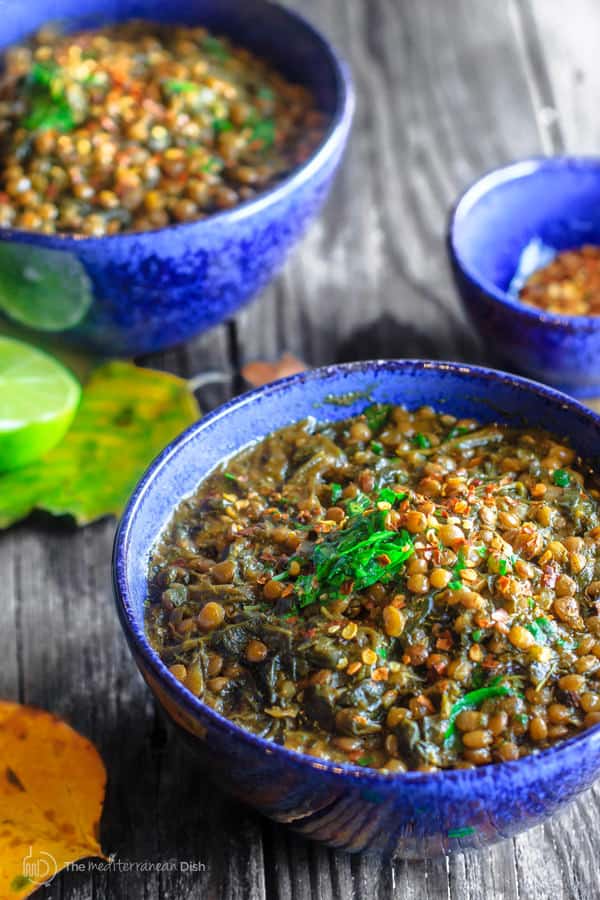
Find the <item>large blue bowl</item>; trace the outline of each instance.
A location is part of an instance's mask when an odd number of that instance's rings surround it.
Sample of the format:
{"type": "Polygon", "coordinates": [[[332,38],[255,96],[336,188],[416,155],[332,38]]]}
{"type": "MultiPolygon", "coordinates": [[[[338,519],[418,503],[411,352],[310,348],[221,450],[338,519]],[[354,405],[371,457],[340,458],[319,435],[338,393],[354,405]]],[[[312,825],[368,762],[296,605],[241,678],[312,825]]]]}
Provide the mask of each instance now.
{"type": "Polygon", "coordinates": [[[532,239],[537,238],[557,251],[578,247],[585,243],[600,245],[600,159],[569,157],[527,159],[499,168],[482,177],[463,194],[451,214],[448,236],[448,247],[457,286],[468,315],[489,350],[500,362],[516,370],[578,396],[600,395],[600,318],[551,314],[525,305],[510,297],[508,288],[518,266],[521,253],[532,239]]]}
{"type": "Polygon", "coordinates": [[[146,572],[151,548],[175,508],[220,461],[273,430],[311,415],[328,422],[359,413],[372,400],[405,404],[412,409],[428,403],[436,409],[485,421],[501,420],[520,426],[527,422],[571,437],[574,446],[586,457],[595,458],[600,447],[600,418],[562,394],[516,376],[455,363],[416,361],[381,361],[334,366],[287,378],[240,397],[200,421],[174,442],[155,460],[138,486],[119,525],[114,551],[114,582],[119,616],[137,665],[165,712],[176,724],[219,784],[267,815],[315,839],[353,851],[370,848],[412,857],[427,857],[483,845],[514,834],[543,820],[590,785],[600,771],[600,727],[595,727],[570,740],[518,761],[491,765],[472,770],[384,775],[355,766],[328,762],[277,746],[237,727],[198,700],[175,679],[150,646],[144,634],[144,604],[147,594],[146,572]]]}
{"type": "Polygon", "coordinates": [[[15,229],[0,229],[0,249],[3,266],[9,242],[27,245],[27,254],[17,247],[13,265],[27,276],[33,271],[39,294],[39,272],[52,268],[54,273],[48,287],[49,301],[61,293],[60,272],[69,291],[75,283],[91,290],[92,300],[85,318],[63,334],[71,340],[108,355],[133,355],[156,351],[187,339],[224,320],[256,295],[280,269],[288,252],[316,216],[325,199],[348,138],[354,107],[354,96],[349,71],[328,41],[297,13],[265,0],[110,0],[10,0],[2,5],[1,47],[16,42],[48,20],[59,20],[71,29],[136,18],[193,25],[202,24],[265,57],[291,79],[310,88],[332,121],[323,141],[314,154],[281,183],[252,200],[198,222],[171,226],[150,232],[100,237],[49,236],[15,229]]]}

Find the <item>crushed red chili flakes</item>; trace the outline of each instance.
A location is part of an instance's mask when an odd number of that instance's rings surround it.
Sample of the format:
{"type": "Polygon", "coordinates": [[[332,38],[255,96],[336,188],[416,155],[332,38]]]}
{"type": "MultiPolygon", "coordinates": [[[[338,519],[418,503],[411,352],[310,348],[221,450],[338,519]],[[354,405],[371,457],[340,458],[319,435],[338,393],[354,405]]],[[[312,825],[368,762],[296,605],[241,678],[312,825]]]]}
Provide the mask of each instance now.
{"type": "Polygon", "coordinates": [[[567,315],[600,316],[600,246],[585,245],[580,248],[561,252],[548,264],[532,273],[519,292],[519,298],[525,303],[553,313],[567,315]]]}

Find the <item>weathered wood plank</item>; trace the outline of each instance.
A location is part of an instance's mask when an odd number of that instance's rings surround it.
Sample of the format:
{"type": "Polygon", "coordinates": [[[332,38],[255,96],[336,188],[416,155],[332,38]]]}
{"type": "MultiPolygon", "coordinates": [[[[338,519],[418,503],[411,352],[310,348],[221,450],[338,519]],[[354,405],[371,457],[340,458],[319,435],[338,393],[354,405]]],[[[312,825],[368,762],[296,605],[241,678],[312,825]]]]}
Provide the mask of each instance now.
{"type": "MultiPolygon", "coordinates": [[[[593,111],[600,83],[596,62],[600,23],[594,0],[572,0],[567,14],[559,0],[453,0],[294,0],[294,4],[327,32],[351,60],[360,100],[351,147],[327,209],[274,285],[239,318],[235,348],[227,327],[147,362],[189,377],[208,370],[228,372],[236,359],[273,358],[287,348],[312,364],[371,356],[423,356],[485,359],[463,320],[450,280],[443,241],[447,209],[459,190],[482,171],[506,160],[545,150],[596,151],[599,134],[593,111]]],[[[98,744],[110,770],[103,843],[123,861],[195,861],[207,866],[203,872],[66,874],[38,896],[73,898],[209,898],[297,900],[504,900],[587,900],[600,894],[597,864],[600,790],[596,788],[547,825],[482,852],[448,860],[383,862],[373,857],[352,857],[311,844],[235,803],[210,785],[157,716],[151,698],[135,670],[116,621],[110,589],[109,562],[114,523],[101,522],[81,532],[38,523],[20,526],[0,537],[0,557],[5,599],[0,616],[0,694],[59,711],[98,744]]],[[[223,382],[201,389],[199,398],[206,409],[228,398],[235,384],[227,374],[223,382]]]]}
{"type": "Polygon", "coordinates": [[[598,48],[600,44],[600,17],[597,3],[592,0],[572,0],[566,8],[559,0],[521,0],[524,17],[530,16],[539,49],[539,57],[547,73],[543,118],[548,123],[546,127],[555,129],[550,152],[561,152],[597,155],[600,145],[600,123],[594,111],[595,101],[600,93],[600,69],[598,65],[598,48]]]}

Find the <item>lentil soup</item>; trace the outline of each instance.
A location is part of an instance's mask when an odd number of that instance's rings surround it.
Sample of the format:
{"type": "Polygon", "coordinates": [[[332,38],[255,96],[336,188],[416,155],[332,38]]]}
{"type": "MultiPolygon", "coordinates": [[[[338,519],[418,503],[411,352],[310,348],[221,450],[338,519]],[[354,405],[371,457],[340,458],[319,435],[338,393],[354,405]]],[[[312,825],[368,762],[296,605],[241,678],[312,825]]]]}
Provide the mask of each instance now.
{"type": "Polygon", "coordinates": [[[600,721],[600,506],[596,478],[566,443],[544,432],[457,419],[426,408],[415,411],[379,404],[352,419],[328,425],[307,420],[274,433],[217,468],[176,511],[150,559],[146,625],[150,642],[174,675],[196,696],[238,725],[286,747],[327,759],[393,772],[463,768],[516,759],[552,745],[600,721]]]}
{"type": "Polygon", "coordinates": [[[92,236],[160,228],[173,223],[193,221],[244,202],[278,182],[311,155],[323,138],[326,121],[306,88],[289,82],[262,59],[201,27],[168,26],[135,21],[94,30],[65,35],[52,26],[43,27],[28,43],[5,50],[0,78],[0,226],[52,233],[79,233],[92,236]]]}

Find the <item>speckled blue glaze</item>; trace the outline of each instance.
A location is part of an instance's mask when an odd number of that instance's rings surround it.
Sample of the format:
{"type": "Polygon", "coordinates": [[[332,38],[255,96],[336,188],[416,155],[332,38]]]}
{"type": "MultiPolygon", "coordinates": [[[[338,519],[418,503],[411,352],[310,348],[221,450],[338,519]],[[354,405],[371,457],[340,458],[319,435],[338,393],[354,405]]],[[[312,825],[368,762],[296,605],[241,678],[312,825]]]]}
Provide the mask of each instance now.
{"type": "Polygon", "coordinates": [[[482,846],[537,824],[590,785],[600,771],[600,726],[557,746],[516,762],[442,773],[410,773],[386,776],[358,767],[327,762],[276,746],[233,725],[191,695],[170,673],[146,641],[143,622],[147,564],[151,547],[176,506],[223,459],[277,428],[312,415],[328,422],[359,413],[370,401],[397,402],[414,408],[427,403],[442,411],[486,421],[501,419],[519,426],[529,422],[571,437],[574,445],[585,457],[596,458],[600,447],[600,418],[564,395],[530,381],[495,371],[453,363],[418,361],[378,361],[329,367],[288,378],[242,396],[204,418],[169,446],[150,466],[130,501],[118,529],[114,551],[114,580],[118,613],[136,663],[166,713],[187,738],[210,773],[224,787],[277,821],[289,823],[304,835],[352,851],[370,849],[412,857],[426,857],[482,846]],[[332,396],[352,401],[346,405],[331,404],[332,396]]]}
{"type": "Polygon", "coordinates": [[[506,292],[516,270],[521,252],[532,238],[539,237],[545,243],[558,250],[580,246],[586,242],[600,245],[600,159],[567,157],[524,160],[492,171],[479,180],[462,195],[452,213],[449,226],[448,246],[457,287],[471,321],[485,342],[490,354],[512,368],[578,396],[591,396],[600,394],[600,318],[563,316],[535,310],[511,299],[506,292]]]}
{"type": "Polygon", "coordinates": [[[355,101],[349,71],[330,44],[309,24],[294,12],[266,0],[108,0],[29,0],[25,5],[16,0],[3,4],[0,46],[10,45],[49,20],[60,20],[72,27],[86,27],[133,18],[206,26],[271,60],[285,75],[313,90],[320,107],[331,116],[331,126],[316,153],[283,182],[253,200],[199,222],[173,226],[151,232],[96,238],[44,235],[0,228],[0,240],[26,242],[34,255],[36,246],[72,254],[82,263],[93,284],[94,302],[84,320],[64,336],[73,342],[109,355],[134,355],[156,351],[185,340],[226,319],[263,289],[283,264],[287,254],[320,210],[342,155],[350,129],[355,101]]]}

